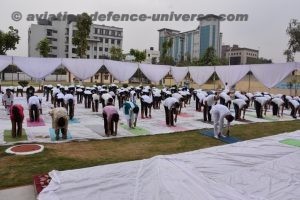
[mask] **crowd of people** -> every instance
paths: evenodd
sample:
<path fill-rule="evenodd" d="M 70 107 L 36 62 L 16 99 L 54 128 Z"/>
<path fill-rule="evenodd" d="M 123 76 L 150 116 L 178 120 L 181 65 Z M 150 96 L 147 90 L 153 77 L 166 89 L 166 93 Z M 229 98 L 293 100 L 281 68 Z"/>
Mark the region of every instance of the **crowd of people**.
<path fill-rule="evenodd" d="M 76 85 L 65 86 L 58 84 L 56 86 L 48 85 L 43 86 L 43 97 L 53 105 L 53 109 L 49 113 L 52 117 L 52 127 L 55 131 L 57 141 L 61 132 L 63 140 L 67 138 L 68 124 L 68 120 L 73 120 L 75 113 L 75 104 L 83 104 L 85 109 L 89 109 L 93 112 L 99 112 L 101 106 L 102 114 L 104 122 L 104 127 L 106 136 L 117 136 L 119 118 L 119 109 L 123 112 L 129 128 L 136 128 L 139 112 L 142 119 L 148 118 L 152 118 L 152 113 L 163 105 L 165 112 L 165 116 L 166 126 L 175 126 L 177 122 L 177 117 L 186 106 L 191 103 L 191 99 L 195 101 L 195 111 L 203 112 L 203 122 L 214 122 L 214 135 L 216 138 L 220 137 L 226 137 L 229 133 L 229 125 L 233 120 L 237 120 L 241 121 L 245 120 L 245 114 L 249 107 L 254 106 L 257 118 L 263 118 L 266 114 L 267 110 L 271 109 L 274 116 L 283 117 L 283 109 L 291 109 L 290 115 L 294 118 L 300 117 L 300 97 L 277 94 L 276 95 L 263 92 L 248 93 L 241 91 L 231 91 L 226 87 L 221 91 L 205 91 L 201 89 L 196 89 L 184 87 L 164 87 L 161 89 L 151 86 L 125 87 L 119 87 L 114 84 L 108 86 L 104 85 L 100 86 L 85 87 L 81 85 Z M 30 121 L 39 121 L 39 117 L 42 112 L 42 96 L 37 96 L 34 87 L 30 86 L 24 89 L 19 86 L 16 88 L 7 88 L 2 98 L 2 102 L 12 121 L 12 136 L 14 137 L 22 135 L 22 124 L 24 117 L 24 108 L 19 104 L 14 104 L 14 94 L 23 96 L 23 91 L 26 92 Z M 228 122 L 228 128 L 226 133 L 223 133 L 224 119 Z M 234 117 L 230 113 L 231 103 L 234 109 Z"/>

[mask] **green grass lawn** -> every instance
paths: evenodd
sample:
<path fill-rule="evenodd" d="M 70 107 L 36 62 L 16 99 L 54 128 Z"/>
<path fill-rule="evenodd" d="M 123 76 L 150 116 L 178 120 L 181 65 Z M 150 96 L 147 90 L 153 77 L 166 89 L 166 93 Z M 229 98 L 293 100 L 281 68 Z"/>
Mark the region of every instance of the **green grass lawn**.
<path fill-rule="evenodd" d="M 217 140 L 199 134 L 200 130 L 189 131 L 167 134 L 148 136 L 131 137 L 127 138 L 119 138 L 108 140 L 96 140 L 84 142 L 73 142 L 58 144 L 45 144 L 45 148 L 44 152 L 35 155 L 21 156 L 10 155 L 5 153 L 6 147 L 0 147 L 0 189 L 17 186 L 32 184 L 33 180 L 32 177 L 37 174 L 46 173 L 54 169 L 59 170 L 63 170 L 80 168 L 113 163 L 129 161 L 143 159 L 152 157 L 156 155 L 161 155 L 172 154 L 190 151 L 225 144 Z M 281 122 L 259 123 L 233 126 L 231 129 L 231 135 L 243 140 L 253 139 L 285 132 L 295 131 L 300 129 L 299 119 L 294 121 Z"/>

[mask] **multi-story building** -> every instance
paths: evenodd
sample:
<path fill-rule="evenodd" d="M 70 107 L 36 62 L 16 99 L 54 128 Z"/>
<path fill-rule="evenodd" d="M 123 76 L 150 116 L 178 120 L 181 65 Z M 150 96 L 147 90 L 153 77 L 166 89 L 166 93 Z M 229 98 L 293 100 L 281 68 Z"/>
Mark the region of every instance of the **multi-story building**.
<path fill-rule="evenodd" d="M 198 60 L 202 56 L 203 56 L 207 48 L 212 47 L 215 49 L 215 52 L 218 57 L 221 57 L 222 33 L 220 33 L 220 23 L 221 17 L 214 15 L 208 15 L 199 18 L 200 25 L 194 30 L 189 31 L 185 32 L 182 32 L 175 30 L 164 28 L 159 30 L 159 50 L 162 54 L 162 46 L 164 42 L 168 40 L 172 40 L 172 47 L 168 51 L 168 55 L 173 57 L 174 61 L 177 62 L 184 60 Z"/>
<path fill-rule="evenodd" d="M 228 59 L 230 65 L 239 65 L 255 63 L 255 59 L 256 61 L 259 57 L 259 51 L 254 49 L 246 48 L 242 48 L 237 45 L 233 45 L 231 48 L 230 45 L 222 45 L 222 58 L 224 58 Z"/>
<path fill-rule="evenodd" d="M 160 52 L 156 50 L 155 51 L 153 47 L 150 47 L 150 49 L 146 49 L 145 51 L 146 55 L 146 59 L 145 59 L 144 63 L 153 64 L 155 64 L 159 62 Z"/>
<path fill-rule="evenodd" d="M 47 38 L 50 42 L 51 50 L 48 57 L 73 58 L 77 58 L 76 51 L 76 47 L 72 44 L 72 40 L 77 30 L 76 23 L 76 18 L 71 17 L 67 20 L 42 20 L 37 23 L 39 24 L 32 24 L 29 29 L 28 34 L 28 57 L 40 57 L 39 51 L 37 49 L 37 45 L 42 39 Z M 118 27 L 93 24 L 92 23 L 89 37 L 87 38 L 88 42 L 88 48 L 85 56 L 89 59 L 106 58 L 110 58 L 110 50 L 113 46 L 122 49 L 123 37 L 123 29 Z M 99 77 L 99 75 L 95 75 L 93 81 L 97 81 L 96 77 Z M 100 76 L 99 80 L 103 80 Z M 107 79 L 107 74 L 104 78 Z M 111 77 L 108 78 L 111 80 Z"/>

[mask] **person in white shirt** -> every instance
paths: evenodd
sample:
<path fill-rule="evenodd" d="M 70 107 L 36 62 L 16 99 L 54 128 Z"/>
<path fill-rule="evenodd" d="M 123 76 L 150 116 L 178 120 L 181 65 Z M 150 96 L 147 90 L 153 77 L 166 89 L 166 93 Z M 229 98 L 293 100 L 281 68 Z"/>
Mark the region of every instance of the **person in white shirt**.
<path fill-rule="evenodd" d="M 231 101 L 230 92 L 222 91 L 224 92 L 221 92 L 219 96 L 220 98 L 220 103 L 221 105 L 225 105 L 226 106 L 230 109 Z"/>
<path fill-rule="evenodd" d="M 204 104 L 203 117 L 204 121 L 208 121 L 211 122 L 211 116 L 210 111 L 213 105 L 215 105 L 217 100 L 218 100 L 218 96 L 213 94 L 209 95 L 204 99 Z"/>
<path fill-rule="evenodd" d="M 64 94 L 63 93 L 59 91 L 56 95 L 56 106 L 54 106 L 54 107 L 58 106 L 56 107 L 64 107 Z"/>
<path fill-rule="evenodd" d="M 107 104 L 109 99 L 113 99 L 113 97 L 108 93 L 103 93 L 101 96 L 101 101 L 103 109 Z M 114 105 L 114 102 L 113 103 Z"/>
<path fill-rule="evenodd" d="M 156 109 L 160 109 L 161 100 L 162 100 L 161 94 L 161 90 L 156 89 L 156 90 L 153 91 L 153 108 Z"/>
<path fill-rule="evenodd" d="M 96 92 L 95 91 L 92 95 L 92 111 L 94 112 L 98 112 L 99 104 L 99 100 L 100 98 L 98 93 Z"/>
<path fill-rule="evenodd" d="M 232 102 L 234 107 L 235 113 L 235 120 L 241 120 L 243 119 L 244 121 L 245 117 L 245 113 L 247 108 L 247 104 L 245 100 L 241 99 L 236 99 L 232 100 Z M 241 113 L 243 110 L 243 116 L 241 119 Z"/>
<path fill-rule="evenodd" d="M 291 109 L 291 113 L 290 115 L 294 118 L 296 119 L 298 117 L 296 116 L 297 114 L 298 109 L 300 109 L 300 104 L 297 100 L 291 99 L 287 100 L 289 101 L 289 104 Z"/>
<path fill-rule="evenodd" d="M 215 138 L 219 138 L 219 136 L 225 137 L 229 135 L 229 132 L 230 122 L 232 122 L 234 118 L 231 114 L 229 109 L 226 106 L 219 104 L 215 105 L 214 105 L 210 111 L 210 113 L 212 116 L 212 117 L 214 124 L 214 136 Z M 223 133 L 224 120 L 225 118 L 228 122 L 227 128 L 227 133 L 225 136 Z"/>
<path fill-rule="evenodd" d="M 39 121 L 39 112 L 40 112 L 39 110 L 41 107 L 39 98 L 36 96 L 31 96 L 30 98 L 29 96 L 28 103 L 28 107 L 29 111 L 30 121 L 33 122 Z"/>
<path fill-rule="evenodd" d="M 263 118 L 263 109 L 268 100 L 266 97 L 262 96 L 257 96 L 259 97 L 254 97 L 254 105 L 256 112 L 257 118 Z"/>
<path fill-rule="evenodd" d="M 196 111 L 197 111 L 201 112 L 202 108 L 204 105 L 203 103 L 205 98 L 206 98 L 207 94 L 205 91 L 198 91 L 196 94 L 196 98 L 195 96 L 196 102 Z"/>
<path fill-rule="evenodd" d="M 169 97 L 165 99 L 163 105 L 164 105 L 165 113 L 166 125 L 169 126 L 174 126 L 174 122 L 177 122 L 177 115 L 178 109 L 180 105 L 178 99 L 173 97 Z M 175 118 L 174 116 L 175 114 Z"/>
<path fill-rule="evenodd" d="M 10 109 L 13 104 L 14 100 L 14 96 L 11 91 L 10 89 L 6 89 L 6 93 L 2 96 L 2 101 L 8 116 L 10 113 Z"/>
<path fill-rule="evenodd" d="M 83 93 L 84 101 L 85 108 L 91 108 L 92 96 L 92 94 L 90 88 L 86 88 Z"/>
<path fill-rule="evenodd" d="M 280 117 L 281 116 L 282 118 L 283 114 L 284 106 L 284 102 L 282 98 L 276 97 L 271 100 L 272 110 L 273 115 L 276 116 Z M 279 112 L 280 111 L 282 112 Z"/>
<path fill-rule="evenodd" d="M 69 119 L 73 119 L 74 115 L 75 99 L 73 95 L 70 93 L 73 91 L 67 91 L 66 95 L 64 97 L 64 101 L 65 107 L 68 113 L 69 117 Z"/>
<path fill-rule="evenodd" d="M 173 93 L 172 96 L 173 97 L 177 99 L 180 105 L 178 109 L 178 116 L 181 112 L 181 110 L 184 102 L 184 98 L 181 94 L 176 92 L 177 93 Z"/>
<path fill-rule="evenodd" d="M 140 102 L 141 100 L 141 118 L 144 119 L 145 117 L 148 118 L 148 114 L 149 114 L 149 118 L 153 117 L 151 115 L 151 109 L 153 100 L 152 96 L 149 96 L 145 94 L 144 93 L 141 97 Z"/>

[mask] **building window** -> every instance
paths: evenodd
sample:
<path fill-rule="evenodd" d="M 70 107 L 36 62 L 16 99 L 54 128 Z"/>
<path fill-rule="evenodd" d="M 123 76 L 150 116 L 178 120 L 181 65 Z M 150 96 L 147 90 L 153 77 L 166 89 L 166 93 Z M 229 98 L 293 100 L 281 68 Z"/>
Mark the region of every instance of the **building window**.
<path fill-rule="evenodd" d="M 112 37 L 113 36 L 115 36 L 115 31 L 113 29 L 111 32 Z"/>
<path fill-rule="evenodd" d="M 68 58 L 68 54 L 65 54 L 66 58 Z"/>
<path fill-rule="evenodd" d="M 94 59 L 97 59 L 97 57 L 98 56 L 94 55 Z"/>
<path fill-rule="evenodd" d="M 100 29 L 99 34 L 102 35 L 103 35 L 103 29 Z"/>
<path fill-rule="evenodd" d="M 47 29 L 47 36 L 52 36 L 52 31 L 49 29 Z"/>
<path fill-rule="evenodd" d="M 102 42 L 103 44 L 103 38 L 99 38 L 101 44 Z"/>
<path fill-rule="evenodd" d="M 97 47 L 95 45 L 94 50 L 95 51 L 97 51 Z"/>
<path fill-rule="evenodd" d="M 109 30 L 105 30 L 105 35 L 109 35 Z"/>
<path fill-rule="evenodd" d="M 121 37 L 121 32 L 119 31 L 117 31 L 117 36 L 120 37 Z"/>
<path fill-rule="evenodd" d="M 98 29 L 96 27 L 94 30 L 94 34 L 98 34 Z"/>
<path fill-rule="evenodd" d="M 95 75 L 94 78 L 95 79 L 99 79 L 99 75 Z"/>
<path fill-rule="evenodd" d="M 91 58 L 89 57 L 91 56 L 87 55 L 87 59 Z"/>
<path fill-rule="evenodd" d="M 101 47 L 99 47 L 99 51 L 103 51 L 103 48 Z"/>
<path fill-rule="evenodd" d="M 52 30 L 52 33 L 57 33 L 57 31 L 56 30 Z"/>
<path fill-rule="evenodd" d="M 148 54 L 148 57 L 150 57 L 150 54 Z"/>
<path fill-rule="evenodd" d="M 114 44 L 115 42 L 115 40 L 113 39 L 111 39 L 111 44 Z"/>
<path fill-rule="evenodd" d="M 109 74 L 104 74 L 104 80 L 108 80 L 109 78 Z"/>
<path fill-rule="evenodd" d="M 52 46 L 52 49 L 57 49 L 57 47 L 56 46 Z"/>
<path fill-rule="evenodd" d="M 105 43 L 108 43 L 109 41 L 110 40 L 106 38 L 105 41 Z"/>
<path fill-rule="evenodd" d="M 76 53 L 76 49 L 74 48 L 72 48 L 72 53 Z"/>
<path fill-rule="evenodd" d="M 108 48 L 105 48 L 105 52 L 108 52 Z"/>
<path fill-rule="evenodd" d="M 122 40 L 117 40 L 117 44 L 120 45 L 121 41 Z"/>
<path fill-rule="evenodd" d="M 87 50 L 90 50 L 90 46 L 89 47 L 88 45 Z"/>

